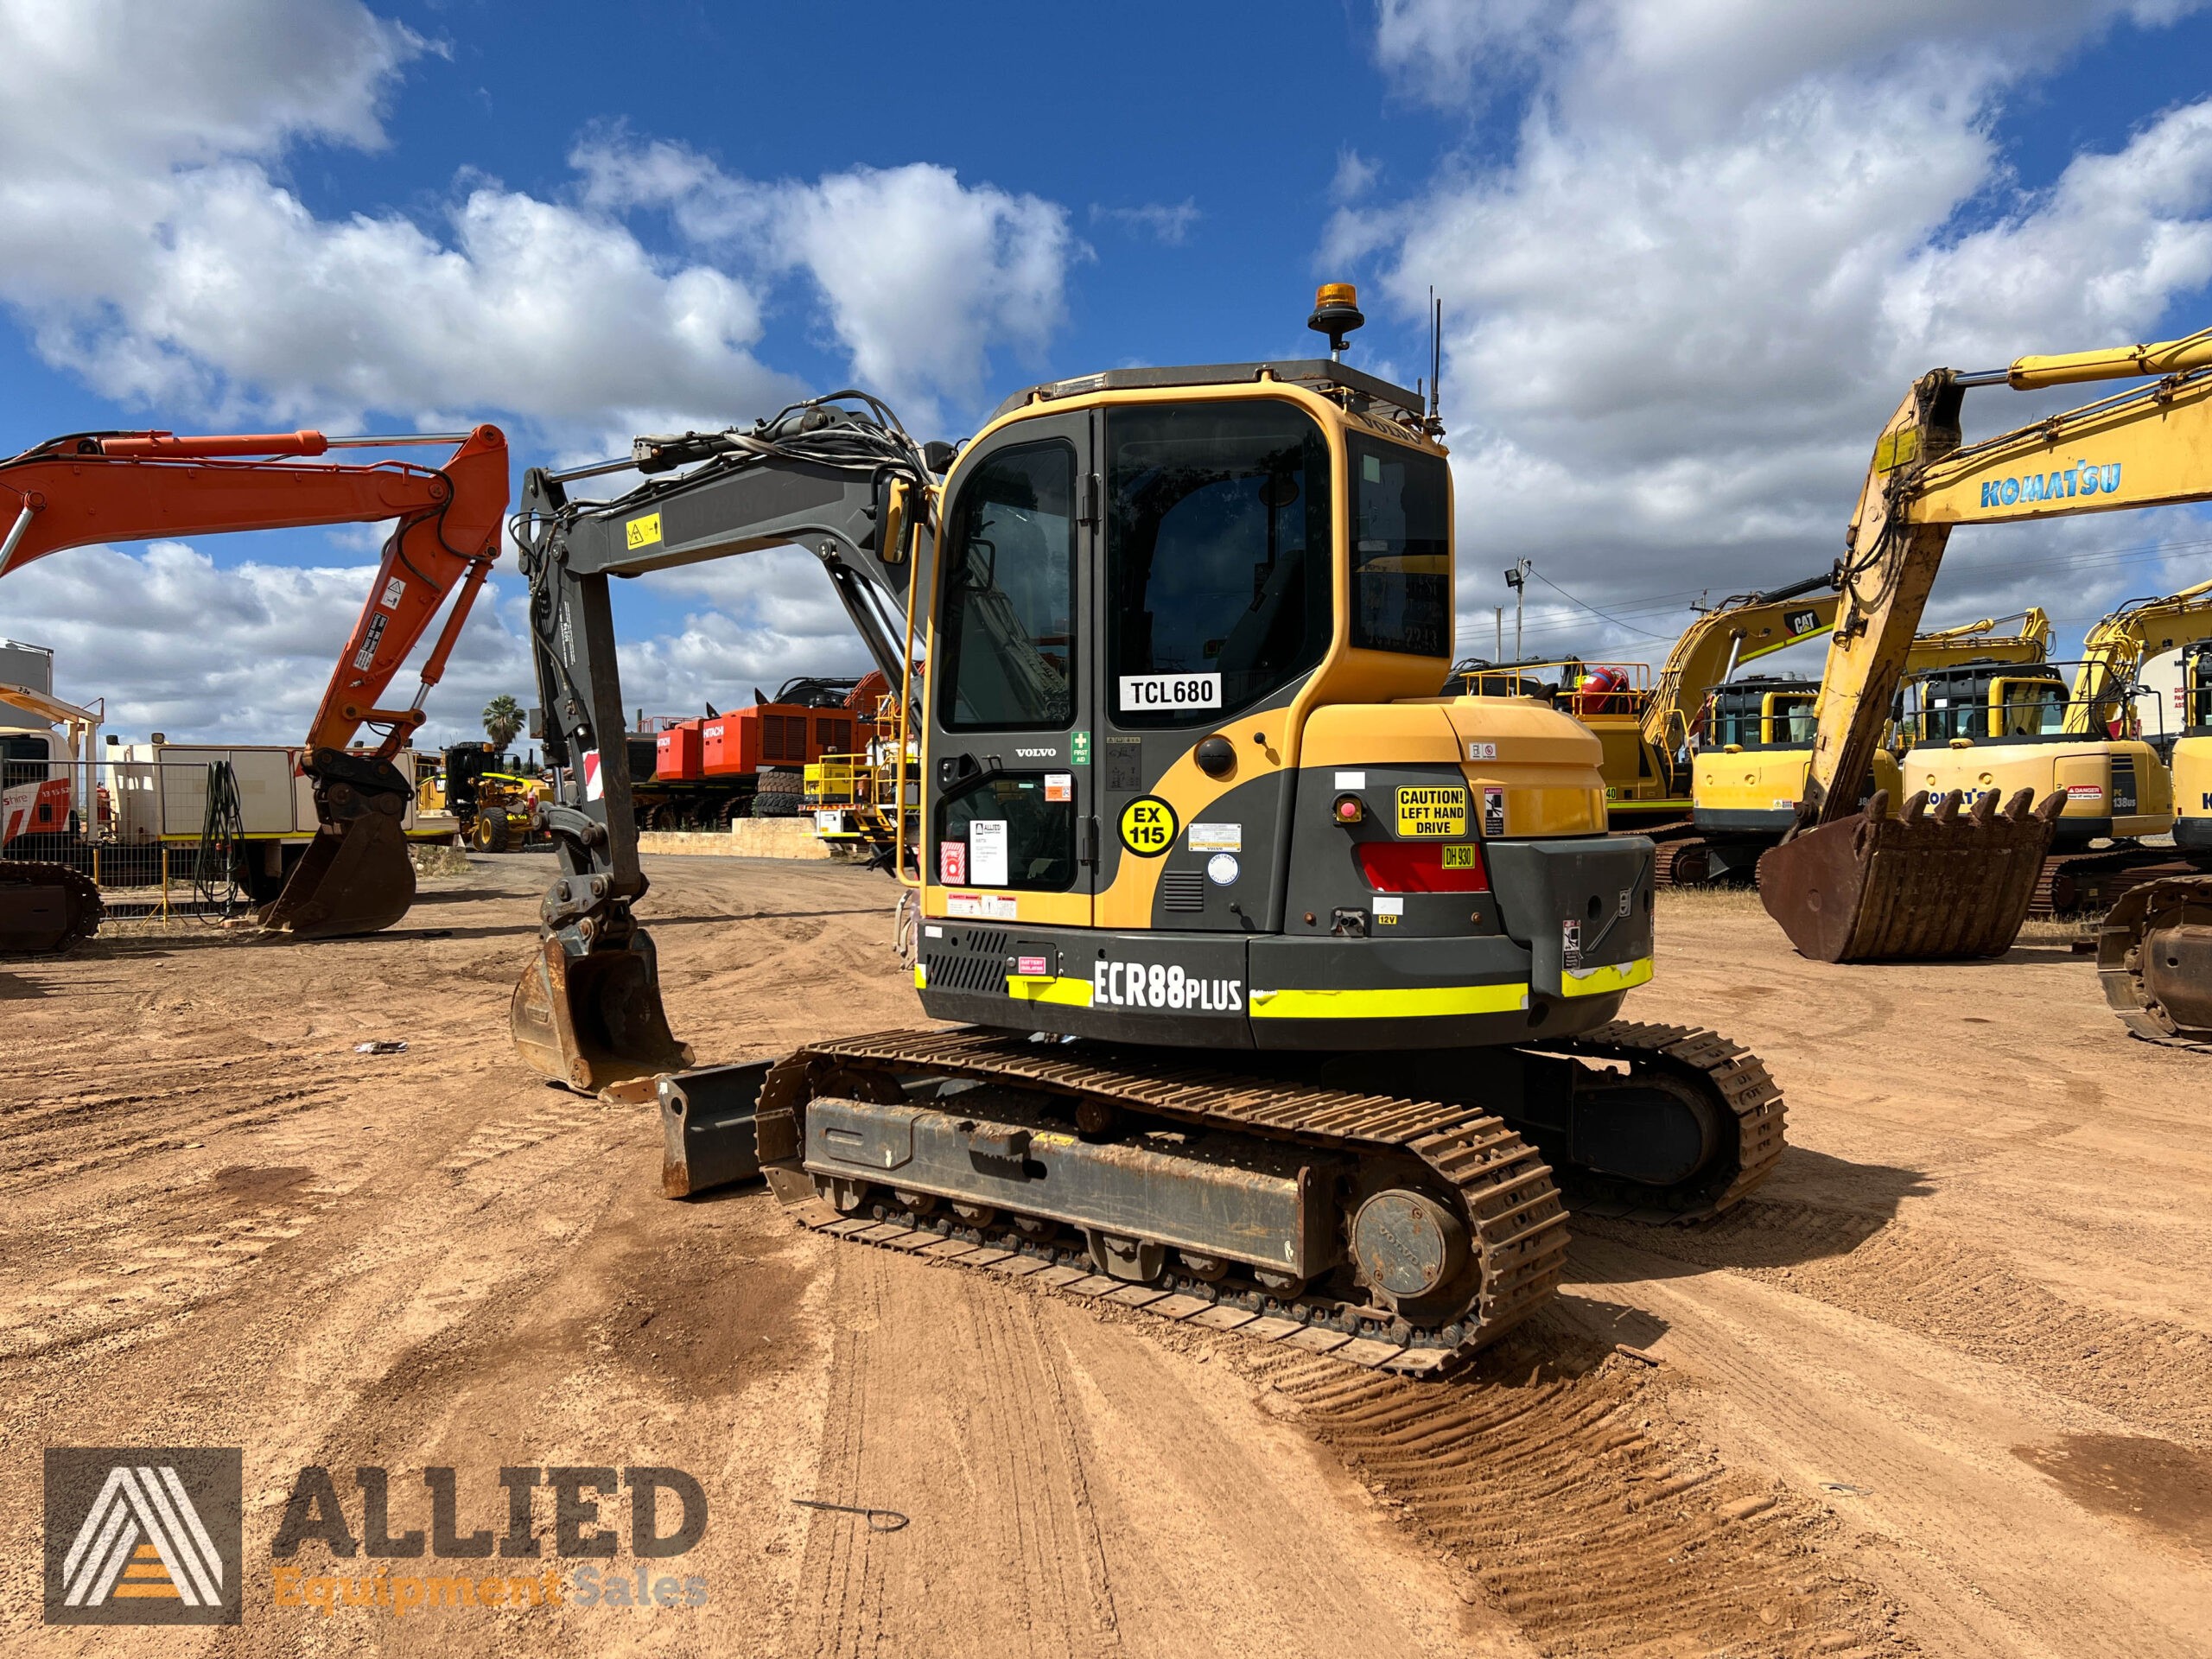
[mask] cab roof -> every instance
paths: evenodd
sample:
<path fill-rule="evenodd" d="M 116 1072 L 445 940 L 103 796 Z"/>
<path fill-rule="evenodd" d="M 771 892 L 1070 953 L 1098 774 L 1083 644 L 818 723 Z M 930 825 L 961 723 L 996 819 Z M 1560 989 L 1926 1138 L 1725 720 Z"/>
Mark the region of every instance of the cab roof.
<path fill-rule="evenodd" d="M 1320 390 L 1343 390 L 1380 404 L 1417 422 L 1425 416 L 1421 394 L 1326 358 L 1271 362 L 1124 368 L 1030 385 L 1013 393 L 993 412 L 994 420 L 1023 408 L 1033 400 L 1051 401 L 1101 391 L 1249 384 L 1267 372 L 1277 380 Z"/>

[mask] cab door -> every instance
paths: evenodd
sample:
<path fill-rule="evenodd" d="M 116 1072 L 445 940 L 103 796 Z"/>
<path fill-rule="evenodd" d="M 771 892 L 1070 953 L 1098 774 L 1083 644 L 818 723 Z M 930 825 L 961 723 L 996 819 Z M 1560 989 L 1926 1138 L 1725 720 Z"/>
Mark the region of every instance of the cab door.
<path fill-rule="evenodd" d="M 1096 836 L 1090 754 L 1090 605 L 1098 519 L 1094 416 L 1083 412 L 1020 421 L 964 454 L 947 498 L 933 625 L 928 731 L 930 770 L 925 877 L 942 895 L 932 912 L 951 919 L 1088 926 L 1092 923 Z"/>

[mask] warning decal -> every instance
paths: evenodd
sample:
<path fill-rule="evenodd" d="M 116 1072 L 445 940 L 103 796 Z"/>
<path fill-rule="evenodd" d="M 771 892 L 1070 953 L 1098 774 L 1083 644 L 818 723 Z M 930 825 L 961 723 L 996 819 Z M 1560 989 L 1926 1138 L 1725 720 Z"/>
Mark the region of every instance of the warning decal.
<path fill-rule="evenodd" d="M 1468 805 L 1466 790 L 1459 786 L 1400 786 L 1396 791 L 1397 834 L 1401 838 L 1460 838 L 1467 834 Z"/>

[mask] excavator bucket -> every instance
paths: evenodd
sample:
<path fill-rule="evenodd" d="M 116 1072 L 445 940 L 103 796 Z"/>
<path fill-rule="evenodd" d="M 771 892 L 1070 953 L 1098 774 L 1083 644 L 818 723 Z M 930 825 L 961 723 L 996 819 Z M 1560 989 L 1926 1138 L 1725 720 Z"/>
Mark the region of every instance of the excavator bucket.
<path fill-rule="evenodd" d="M 2100 982 L 2110 1006 L 2132 1032 L 2150 1040 L 2183 1045 L 2212 1045 L 2212 877 L 2186 877 L 2149 881 L 2125 893 L 2104 918 L 2097 943 Z"/>
<path fill-rule="evenodd" d="M 558 937 L 546 938 L 517 985 L 511 1003 L 510 1032 L 518 1052 L 547 1077 L 583 1093 L 594 1093 L 614 1083 L 690 1067 L 693 1050 L 674 1039 L 661 1002 L 655 954 L 649 938 L 641 928 L 632 933 L 627 945 L 572 957 Z"/>
<path fill-rule="evenodd" d="M 2011 947 L 2026 916 L 2064 797 L 2055 791 L 2031 810 L 2031 792 L 2023 790 L 1999 812 L 1994 791 L 1982 796 L 1962 815 L 1959 791 L 1948 792 L 1930 811 L 1926 791 L 1914 794 L 1900 816 L 1891 817 L 1888 791 L 1876 791 L 1860 816 L 1803 832 L 1763 854 L 1756 871 L 1762 901 L 1802 956 L 1831 963 L 1975 959 L 2000 955 Z"/>
<path fill-rule="evenodd" d="M 339 824 L 325 823 L 295 868 L 278 897 L 262 910 L 259 920 L 263 927 L 286 931 L 306 940 L 369 934 L 387 928 L 408 912 L 416 893 L 415 874 L 398 815 L 372 809 Z"/>

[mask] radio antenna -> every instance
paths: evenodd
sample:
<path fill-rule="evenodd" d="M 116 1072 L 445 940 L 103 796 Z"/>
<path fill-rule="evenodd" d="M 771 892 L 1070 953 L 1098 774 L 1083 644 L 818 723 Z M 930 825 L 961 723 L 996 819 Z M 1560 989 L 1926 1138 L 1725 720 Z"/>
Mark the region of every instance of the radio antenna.
<path fill-rule="evenodd" d="M 1429 416 L 1433 422 L 1440 418 L 1440 349 L 1441 304 L 1432 284 L 1429 290 L 1432 330 L 1431 368 L 1429 378 Z"/>

